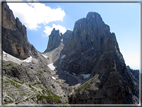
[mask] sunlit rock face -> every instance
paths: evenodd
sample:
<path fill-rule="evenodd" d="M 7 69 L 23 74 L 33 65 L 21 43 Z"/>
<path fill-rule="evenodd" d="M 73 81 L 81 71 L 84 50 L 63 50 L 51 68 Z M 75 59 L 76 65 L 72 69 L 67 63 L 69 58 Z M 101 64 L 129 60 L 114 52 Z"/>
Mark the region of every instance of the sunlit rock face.
<path fill-rule="evenodd" d="M 38 57 L 38 53 L 34 46 L 31 44 L 29 42 L 27 38 L 27 34 L 26 27 L 23 25 L 22 24 L 18 18 L 15 19 L 13 13 L 10 9 L 8 5 L 5 3 L 3 3 L 2 8 L 3 13 L 2 18 L 3 16 L 2 25 L 2 41 L 3 41 L 2 45 L 2 49 L 6 52 L 16 57 L 23 59 L 28 58 L 30 55 L 37 58 Z"/>
<path fill-rule="evenodd" d="M 27 45 L 27 40 L 26 27 L 20 22 L 18 18 L 15 19 L 12 11 L 11 11 L 6 3 L 3 3 L 3 7 L 2 8 L 3 12 L 2 31 L 2 37 L 3 43 L 2 47 L 4 51 L 14 56 L 24 59 L 28 57 L 29 55 Z"/>

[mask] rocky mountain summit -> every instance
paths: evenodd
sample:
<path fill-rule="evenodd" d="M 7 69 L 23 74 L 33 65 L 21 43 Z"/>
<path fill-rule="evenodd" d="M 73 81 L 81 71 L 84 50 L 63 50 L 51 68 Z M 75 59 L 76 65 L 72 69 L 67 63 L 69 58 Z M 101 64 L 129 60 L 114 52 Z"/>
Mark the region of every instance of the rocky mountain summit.
<path fill-rule="evenodd" d="M 45 53 L 50 51 L 56 48 L 60 45 L 61 41 L 61 33 L 60 35 L 59 30 L 55 30 L 55 27 L 52 31 L 50 36 L 49 37 L 49 41 L 47 47 L 47 49 L 43 52 Z"/>
<path fill-rule="evenodd" d="M 26 32 L 26 27 L 22 24 L 18 18 L 15 19 L 13 14 L 6 3 L 3 3 L 3 14 L 2 33 L 3 47 L 2 45 L 3 53 L 3 69 L 2 67 L 3 75 L 3 105 L 38 104 L 64 104 L 61 106 L 73 106 L 70 104 L 139 104 L 139 70 L 133 70 L 128 66 L 126 66 L 124 59 L 119 49 L 115 34 L 110 32 L 110 29 L 108 25 L 104 23 L 101 17 L 98 13 L 94 12 L 89 12 L 86 17 L 78 20 L 75 24 L 73 31 L 68 30 L 63 34 L 58 30 L 53 29 L 49 37 L 47 48 L 43 53 L 38 52 L 33 45 L 29 43 Z"/>
<path fill-rule="evenodd" d="M 102 53 L 112 51 L 117 51 L 119 54 L 122 60 L 123 60 L 123 58 L 119 50 L 117 42 L 115 36 L 115 34 L 110 32 L 110 30 L 109 26 L 104 23 L 101 17 L 98 13 L 91 12 L 89 13 L 88 13 L 86 18 L 83 18 L 77 21 L 76 21 L 72 35 L 72 37 L 71 35 L 68 42 L 65 46 L 63 50 L 62 54 L 66 55 L 66 56 L 63 60 L 61 65 L 64 70 L 76 73 L 76 74 L 81 73 L 86 73 L 84 74 L 91 73 L 91 72 L 97 60 L 95 59 L 98 58 L 99 58 Z M 83 62 L 85 63 L 82 63 Z"/>
<path fill-rule="evenodd" d="M 93 12 L 89 12 L 86 17 L 86 18 L 79 19 L 79 20 L 75 22 L 75 24 L 73 32 L 71 32 L 63 49 L 61 52 L 61 58 L 59 62 L 57 60 L 59 66 L 61 70 L 78 78 L 79 79 L 73 79 L 77 81 L 75 82 L 83 84 L 74 92 L 70 98 L 69 96 L 69 102 L 72 104 L 84 104 L 88 103 L 99 104 L 134 104 L 139 102 L 139 81 L 138 77 L 139 73 L 127 67 L 126 67 L 124 59 L 119 49 L 115 34 L 110 32 L 110 30 L 109 26 L 104 23 L 101 17 L 98 13 Z M 67 80 L 66 78 L 63 79 Z M 69 81 L 68 84 L 70 84 Z"/>

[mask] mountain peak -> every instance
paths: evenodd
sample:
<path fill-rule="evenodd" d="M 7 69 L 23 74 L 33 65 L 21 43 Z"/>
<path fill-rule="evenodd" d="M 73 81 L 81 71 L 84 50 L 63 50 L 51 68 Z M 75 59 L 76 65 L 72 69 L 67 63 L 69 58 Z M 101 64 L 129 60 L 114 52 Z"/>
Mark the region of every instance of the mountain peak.
<path fill-rule="evenodd" d="M 52 30 L 50 35 L 48 36 L 55 36 L 53 35 L 59 36 L 57 35 L 61 32 L 60 31 L 55 29 L 54 27 L 53 30 Z"/>
<path fill-rule="evenodd" d="M 60 30 L 55 30 L 55 27 L 51 32 L 50 36 L 49 34 L 49 39 L 48 43 L 47 48 L 44 52 L 45 53 L 51 51 L 59 46 L 61 42 L 61 36 L 62 34 L 58 31 Z"/>
<path fill-rule="evenodd" d="M 88 12 L 87 16 L 85 17 L 87 18 L 91 18 L 100 17 L 101 18 L 100 14 L 96 12 Z"/>

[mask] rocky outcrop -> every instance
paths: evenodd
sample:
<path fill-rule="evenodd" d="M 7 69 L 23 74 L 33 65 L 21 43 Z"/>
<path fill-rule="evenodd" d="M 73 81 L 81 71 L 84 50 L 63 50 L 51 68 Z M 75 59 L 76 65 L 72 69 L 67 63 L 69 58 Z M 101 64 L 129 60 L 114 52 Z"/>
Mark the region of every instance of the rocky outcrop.
<path fill-rule="evenodd" d="M 43 52 L 46 53 L 50 51 L 51 51 L 59 46 L 61 42 L 61 36 L 62 34 L 58 31 L 60 30 L 55 30 L 55 28 L 54 28 L 49 36 L 49 41 L 48 42 L 47 49 Z"/>

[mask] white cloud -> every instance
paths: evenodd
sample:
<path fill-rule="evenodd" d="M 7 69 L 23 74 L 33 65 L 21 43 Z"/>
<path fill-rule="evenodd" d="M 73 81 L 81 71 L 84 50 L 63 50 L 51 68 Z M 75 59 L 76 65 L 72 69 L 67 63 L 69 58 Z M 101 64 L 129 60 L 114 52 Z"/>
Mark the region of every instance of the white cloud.
<path fill-rule="evenodd" d="M 50 35 L 52 30 L 53 30 L 54 27 L 55 29 L 60 31 L 60 33 L 64 34 L 66 32 L 66 28 L 60 25 L 57 25 L 53 24 L 52 27 L 46 26 L 45 25 L 45 30 L 44 31 L 48 37 Z"/>
<path fill-rule="evenodd" d="M 126 65 L 129 65 L 131 67 L 129 68 L 136 69 L 140 69 L 140 54 L 135 53 L 133 54 L 123 54 L 123 55 Z"/>
<path fill-rule="evenodd" d="M 65 17 L 65 11 L 60 8 L 56 8 L 56 9 L 46 6 L 44 5 L 46 4 L 38 3 L 8 3 L 8 4 L 10 8 L 13 12 L 15 17 L 17 17 L 21 20 L 23 24 L 25 24 L 27 28 L 32 29 L 36 29 L 40 27 L 39 24 L 45 24 L 43 25 L 50 23 L 48 22 L 59 21 L 63 21 L 64 15 Z"/>
<path fill-rule="evenodd" d="M 44 31 L 47 36 L 49 36 L 50 35 L 52 30 L 54 29 L 48 26 L 45 26 L 45 30 Z"/>

